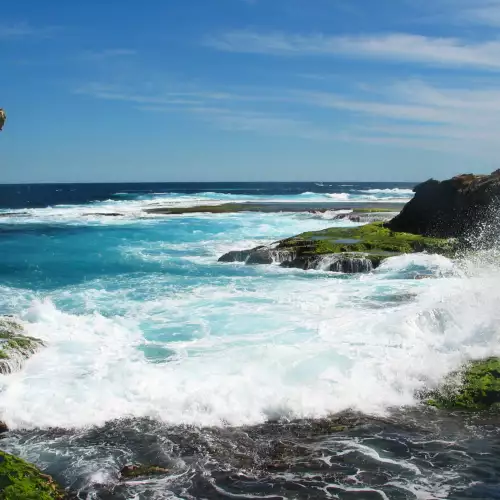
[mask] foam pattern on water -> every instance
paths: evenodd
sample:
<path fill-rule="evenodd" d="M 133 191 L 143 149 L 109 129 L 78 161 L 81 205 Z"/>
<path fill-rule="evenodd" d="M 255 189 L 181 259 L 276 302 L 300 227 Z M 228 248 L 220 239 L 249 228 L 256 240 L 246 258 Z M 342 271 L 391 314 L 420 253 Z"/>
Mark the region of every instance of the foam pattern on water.
<path fill-rule="evenodd" d="M 44 340 L 49 347 L 34 355 L 21 372 L 1 378 L 0 415 L 12 428 L 53 427 L 82 427 L 122 417 L 151 417 L 170 424 L 231 425 L 255 424 L 277 417 L 318 417 L 349 408 L 382 415 L 393 407 L 416 404 L 415 391 L 438 383 L 446 373 L 468 358 L 499 353 L 496 325 L 499 320 L 498 270 L 470 265 L 463 267 L 435 255 L 406 256 L 389 259 L 375 273 L 350 277 L 319 271 L 286 270 L 276 266 L 249 266 L 217 263 L 217 258 L 227 250 L 245 248 L 309 230 L 331 226 L 333 222 L 305 214 L 224 214 L 177 217 L 166 220 L 135 220 L 127 224 L 75 225 L 63 217 L 39 230 L 22 225 L 3 243 L 7 258 L 3 268 L 4 285 L 0 310 L 21 316 L 29 333 Z M 23 267 L 29 254 L 31 268 Z M 423 274 L 430 279 L 414 280 Z"/>

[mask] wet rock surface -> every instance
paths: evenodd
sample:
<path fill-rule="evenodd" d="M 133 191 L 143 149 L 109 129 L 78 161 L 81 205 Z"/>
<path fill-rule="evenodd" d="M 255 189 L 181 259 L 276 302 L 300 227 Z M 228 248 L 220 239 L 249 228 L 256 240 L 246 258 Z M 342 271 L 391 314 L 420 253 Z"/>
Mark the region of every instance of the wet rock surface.
<path fill-rule="evenodd" d="M 500 169 L 489 175 L 483 175 L 463 174 L 444 181 L 429 180 L 414 187 L 415 197 L 407 203 L 399 215 L 386 224 L 392 230 L 445 238 L 454 237 L 468 237 L 482 231 L 485 225 L 492 221 L 495 217 L 500 201 Z"/>
<path fill-rule="evenodd" d="M 41 340 L 25 335 L 24 329 L 22 325 L 14 319 L 9 317 L 0 317 L 0 374 L 7 374 L 21 369 L 23 362 L 32 355 L 45 345 Z"/>
<path fill-rule="evenodd" d="M 436 253 L 449 254 L 453 253 L 453 245 L 446 239 L 431 238 L 407 233 L 396 233 L 384 227 L 383 223 L 373 223 L 362 226 L 351 228 L 330 228 L 326 230 L 306 233 L 280 241 L 268 247 L 261 246 L 248 250 L 230 252 L 220 257 L 218 262 L 244 262 L 248 264 L 267 264 L 276 263 L 286 267 L 291 267 L 306 270 L 315 269 L 348 273 L 368 272 L 378 267 L 383 260 L 389 257 L 406 253 L 428 251 Z"/>

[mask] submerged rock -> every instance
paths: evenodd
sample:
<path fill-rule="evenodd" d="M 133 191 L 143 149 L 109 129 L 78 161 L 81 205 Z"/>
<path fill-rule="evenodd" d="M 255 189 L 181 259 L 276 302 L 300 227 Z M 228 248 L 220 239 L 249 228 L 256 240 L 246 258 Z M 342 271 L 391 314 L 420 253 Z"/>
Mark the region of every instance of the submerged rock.
<path fill-rule="evenodd" d="M 21 324 L 9 317 L 0 317 L 0 374 L 6 374 L 11 373 L 20 369 L 24 361 L 39 350 L 44 344 L 41 340 L 24 335 L 24 330 Z"/>
<path fill-rule="evenodd" d="M 124 214 L 112 212 L 108 212 L 110 213 L 85 213 L 81 216 L 90 217 L 95 216 L 114 217 L 119 217 L 124 215 Z"/>
<path fill-rule="evenodd" d="M 169 474 L 171 470 L 162 467 L 149 465 L 127 465 L 121 469 L 120 473 L 123 479 L 134 479 L 140 477 L 145 477 L 155 475 L 162 475 Z"/>
<path fill-rule="evenodd" d="M 392 230 L 445 238 L 470 236 L 479 233 L 486 222 L 490 221 L 500 203 L 500 171 L 498 170 L 489 175 L 478 175 L 468 174 L 460 175 L 444 181 L 439 181 L 431 179 L 414 187 L 415 197 L 407 203 L 399 215 L 386 224 Z"/>
<path fill-rule="evenodd" d="M 428 251 L 434 253 L 449 254 L 453 253 L 453 243 L 446 239 L 431 238 L 413 234 L 392 232 L 381 223 L 374 223 L 354 228 L 330 228 L 326 230 L 306 233 L 278 242 L 271 246 L 265 247 L 260 246 L 249 250 L 227 253 L 220 258 L 219 262 L 245 262 L 249 264 L 266 264 L 277 263 L 284 267 L 292 267 L 306 270 L 311 269 L 327 270 L 348 273 L 368 272 L 378 267 L 385 258 L 405 253 Z"/>
<path fill-rule="evenodd" d="M 427 404 L 440 408 L 472 410 L 482 410 L 494 407 L 500 404 L 500 358 L 490 358 L 485 360 L 475 361 L 469 363 L 460 371 L 450 374 L 441 388 L 431 394 Z"/>
<path fill-rule="evenodd" d="M 375 222 L 385 222 L 390 220 L 394 217 L 400 212 L 396 211 L 391 211 L 383 210 L 379 211 L 367 209 L 366 210 L 360 209 L 355 209 L 353 212 L 349 213 L 338 214 L 332 218 L 335 220 L 349 220 L 352 222 L 361 223 L 365 224 Z"/>
<path fill-rule="evenodd" d="M 44 474 L 33 465 L 28 463 L 21 459 L 0 451 L 0 500 L 62 500 L 68 498 L 64 491 L 57 485 L 51 477 Z"/>

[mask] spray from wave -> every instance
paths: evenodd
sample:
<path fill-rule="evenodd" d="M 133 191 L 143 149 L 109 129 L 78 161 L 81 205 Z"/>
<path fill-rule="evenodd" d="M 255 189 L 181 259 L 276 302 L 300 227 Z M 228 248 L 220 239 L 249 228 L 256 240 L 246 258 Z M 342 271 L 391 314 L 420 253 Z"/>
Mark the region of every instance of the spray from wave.
<path fill-rule="evenodd" d="M 159 297 L 147 303 L 128 302 L 126 317 L 105 318 L 98 314 L 80 316 L 62 312 L 49 301 L 35 302 L 24 316 L 29 333 L 44 340 L 50 346 L 33 357 L 22 372 L 6 379 L 0 398 L 6 422 L 14 427 L 82 427 L 126 416 L 151 417 L 172 424 L 219 425 L 227 422 L 233 425 L 256 424 L 275 417 L 318 418 L 350 408 L 367 413 L 384 414 L 389 408 L 417 404 L 416 393 L 425 387 L 432 386 L 467 359 L 500 354 L 496 325 L 500 319 L 498 283 L 499 271 L 462 264 L 458 267 L 442 257 L 420 255 L 388 259 L 377 272 L 356 280 L 300 281 L 293 275 L 277 284 L 263 283 L 254 291 L 240 285 L 227 291 L 216 286 L 203 286 L 167 300 Z M 173 337 L 150 337 L 141 327 L 154 310 L 157 320 L 159 313 L 167 329 L 180 307 L 203 322 L 205 333 L 180 343 Z M 147 354 L 149 348 L 167 354 L 161 363 L 152 363 Z M 425 271 L 430 280 L 407 283 L 407 279 Z M 409 300 L 391 305 L 391 297 L 407 295 Z"/>

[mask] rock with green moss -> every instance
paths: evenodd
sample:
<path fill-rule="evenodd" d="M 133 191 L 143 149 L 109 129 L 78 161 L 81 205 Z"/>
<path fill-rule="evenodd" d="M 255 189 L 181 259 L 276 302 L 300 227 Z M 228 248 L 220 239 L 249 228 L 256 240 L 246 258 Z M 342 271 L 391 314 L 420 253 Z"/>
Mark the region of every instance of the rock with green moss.
<path fill-rule="evenodd" d="M 54 481 L 51 477 L 44 474 L 34 466 L 21 459 L 0 451 L 0 500 L 62 500 L 67 498 L 65 493 Z"/>
<path fill-rule="evenodd" d="M 170 470 L 162 467 L 150 465 L 127 465 L 121 469 L 120 474 L 123 479 L 135 479 L 141 477 L 148 477 L 156 475 L 165 475 L 170 473 Z"/>
<path fill-rule="evenodd" d="M 471 362 L 464 366 L 462 370 L 453 373 L 448 376 L 445 382 L 439 390 L 433 392 L 427 402 L 431 405 L 439 408 L 471 410 L 475 411 L 488 409 L 497 408 L 500 403 L 500 358 L 489 358 L 489 359 Z"/>
<path fill-rule="evenodd" d="M 227 253 L 220 258 L 219 262 L 245 262 L 249 264 L 261 264 L 278 263 L 285 267 L 294 267 L 304 269 L 319 269 L 351 273 L 369 271 L 379 266 L 384 259 L 393 256 L 408 253 L 425 251 L 445 255 L 453 255 L 454 245 L 452 240 L 428 237 L 407 233 L 393 232 L 380 222 L 352 228 L 341 227 L 331 228 L 320 231 L 308 232 L 278 242 L 268 247 L 258 247 L 254 249 Z"/>
<path fill-rule="evenodd" d="M 6 374 L 11 373 L 20 369 L 24 361 L 44 346 L 43 342 L 38 339 L 24 335 L 24 330 L 21 324 L 9 317 L 0 317 L 0 374 Z"/>

